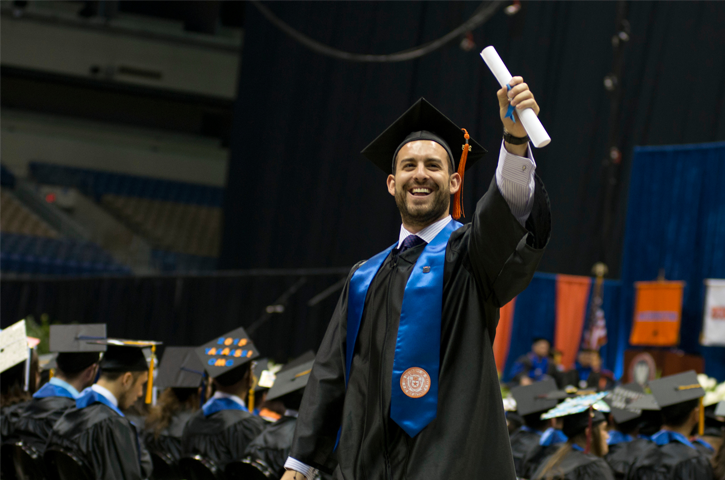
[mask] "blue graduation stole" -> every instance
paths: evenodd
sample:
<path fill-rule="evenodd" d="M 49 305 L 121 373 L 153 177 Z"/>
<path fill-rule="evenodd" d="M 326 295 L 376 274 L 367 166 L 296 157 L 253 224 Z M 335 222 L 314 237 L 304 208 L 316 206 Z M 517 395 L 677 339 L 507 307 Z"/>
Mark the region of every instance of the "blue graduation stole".
<path fill-rule="evenodd" d="M 683 444 L 691 448 L 695 448 L 693 444 L 684 436 L 676 432 L 666 430 L 662 430 L 652 436 L 652 441 L 656 444 L 660 446 L 666 445 L 673 442 L 678 442 Z"/>
<path fill-rule="evenodd" d="M 204 416 L 207 417 L 217 412 L 224 410 L 242 410 L 248 412 L 248 409 L 243 406 L 237 402 L 229 398 L 213 398 L 204 404 L 202 408 Z"/>
<path fill-rule="evenodd" d="M 45 384 L 45 385 L 34 394 L 33 393 L 33 398 L 37 398 L 37 399 L 49 397 L 64 397 L 72 399 L 75 399 L 74 395 L 66 389 L 60 386 L 48 383 Z"/>
<path fill-rule="evenodd" d="M 541 437 L 539 445 L 544 446 L 549 446 L 567 442 L 569 438 L 561 430 L 555 429 L 550 427 L 545 431 Z"/>
<path fill-rule="evenodd" d="M 425 248 L 417 260 L 405 288 L 396 343 L 392 380 L 391 399 L 391 417 L 409 436 L 414 437 L 437 416 L 438 379 L 440 362 L 440 344 L 443 282 L 446 246 L 452 233 L 463 225 L 452 219 Z M 362 317 L 365 301 L 369 287 L 386 258 L 397 245 L 397 243 L 360 266 L 351 278 L 348 300 L 346 351 L 346 387 L 349 380 L 353 355 Z"/>
<path fill-rule="evenodd" d="M 125 417 L 118 407 L 114 405 L 104 396 L 89 388 L 84 389 L 76 400 L 76 408 L 81 409 L 85 408 L 95 403 L 102 403 L 110 408 L 120 416 Z"/>
<path fill-rule="evenodd" d="M 609 432 L 609 437 L 608 442 L 607 440 L 608 445 L 615 445 L 621 443 L 630 442 L 634 439 L 629 435 L 616 430 L 614 430 Z"/>

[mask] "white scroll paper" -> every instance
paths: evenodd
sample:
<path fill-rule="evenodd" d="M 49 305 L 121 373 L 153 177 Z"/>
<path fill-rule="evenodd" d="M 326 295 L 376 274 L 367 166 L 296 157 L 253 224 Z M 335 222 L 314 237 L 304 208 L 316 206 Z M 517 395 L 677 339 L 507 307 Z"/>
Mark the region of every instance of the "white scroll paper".
<path fill-rule="evenodd" d="M 535 113 L 530 107 L 522 110 L 516 110 L 519 118 L 531 141 L 535 147 L 540 148 L 549 144 L 551 139 Z M 512 76 L 493 46 L 487 46 L 480 54 L 501 86 L 505 88 L 506 84 L 511 80 Z"/>

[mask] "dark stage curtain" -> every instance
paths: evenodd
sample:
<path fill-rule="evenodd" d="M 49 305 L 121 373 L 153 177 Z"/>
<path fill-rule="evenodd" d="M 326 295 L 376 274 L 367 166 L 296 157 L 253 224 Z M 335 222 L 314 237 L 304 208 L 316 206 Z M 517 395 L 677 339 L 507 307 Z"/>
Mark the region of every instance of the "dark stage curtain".
<path fill-rule="evenodd" d="M 534 154 L 551 198 L 554 224 L 551 243 L 540 267 L 542 271 L 586 275 L 597 260 L 603 159 L 607 149 L 609 100 L 602 81 L 611 68 L 617 2 L 524 2 L 521 12 L 510 18 L 501 11 L 472 34 L 477 47 L 466 53 L 455 42 L 421 59 L 397 64 L 365 64 L 345 62 L 315 54 L 276 29 L 248 3 L 238 96 L 235 109 L 228 182 L 225 197 L 225 222 L 220 266 L 225 269 L 309 267 L 351 265 L 394 243 L 400 222 L 393 199 L 386 193 L 384 175 L 364 160 L 359 151 L 420 96 L 427 98 L 478 139 L 491 153 L 468 174 L 464 198 L 469 211 L 488 186 L 495 167 L 502 134 L 495 95 L 497 83 L 477 53 L 489 43 L 495 46 L 513 73 L 524 76 L 542 105 L 541 119 L 553 139 L 550 145 Z M 721 34 L 725 18 L 725 4 L 718 2 L 629 2 L 631 39 L 626 48 L 622 82 L 624 94 L 618 125 L 621 130 L 622 180 L 616 194 L 615 231 L 608 262 L 611 277 L 618 278 L 632 146 L 725 140 L 725 99 L 721 85 L 725 84 L 725 35 Z M 472 2 L 270 2 L 264 4 L 289 25 L 327 45 L 358 53 L 392 53 L 438 38 L 467 20 L 480 4 Z"/>
<path fill-rule="evenodd" d="M 707 278 L 725 278 L 725 159 L 725 143 L 718 144 L 669 147 L 645 147 L 635 149 L 629 198 L 623 260 L 621 316 L 619 342 L 620 352 L 627 348 L 633 313 L 633 281 L 654 281 L 663 268 L 667 279 L 686 281 L 680 335 L 680 346 L 685 352 L 702 354 L 706 363 L 706 373 L 721 380 L 725 380 L 725 347 L 703 347 L 698 344 L 702 326 L 705 286 L 702 281 Z M 622 372 L 624 358 L 620 358 L 616 373 Z"/>
<path fill-rule="evenodd" d="M 339 283 L 346 275 L 344 268 L 340 273 L 304 276 L 278 274 L 232 274 L 224 276 L 150 277 L 102 277 L 67 279 L 4 279 L 0 283 L 1 307 L 0 311 L 1 327 L 4 328 L 31 314 L 37 320 L 46 313 L 52 323 L 107 323 L 109 337 L 161 340 L 165 345 L 196 346 L 240 326 L 248 328 L 262 319 L 267 319 L 250 335 L 262 354 L 283 362 L 319 346 L 340 293 L 339 288 L 313 306 L 307 304 L 321 293 Z M 267 306 L 285 304 L 284 311 L 267 314 Z"/>

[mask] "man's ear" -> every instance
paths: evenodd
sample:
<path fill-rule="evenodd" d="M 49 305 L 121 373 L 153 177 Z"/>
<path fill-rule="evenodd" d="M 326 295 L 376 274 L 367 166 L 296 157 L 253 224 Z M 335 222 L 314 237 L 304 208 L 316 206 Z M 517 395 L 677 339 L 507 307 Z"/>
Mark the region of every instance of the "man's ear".
<path fill-rule="evenodd" d="M 388 191 L 390 195 L 395 196 L 395 180 L 396 182 L 395 176 L 391 174 L 387 178 L 387 183 Z"/>
<path fill-rule="evenodd" d="M 457 193 L 461 186 L 461 176 L 457 172 L 453 174 L 452 174 L 450 178 L 450 193 L 453 194 Z"/>
<path fill-rule="evenodd" d="M 134 381 L 133 374 L 130 372 L 125 372 L 121 378 L 122 378 L 122 383 L 123 387 L 127 389 L 131 387 L 133 385 Z"/>

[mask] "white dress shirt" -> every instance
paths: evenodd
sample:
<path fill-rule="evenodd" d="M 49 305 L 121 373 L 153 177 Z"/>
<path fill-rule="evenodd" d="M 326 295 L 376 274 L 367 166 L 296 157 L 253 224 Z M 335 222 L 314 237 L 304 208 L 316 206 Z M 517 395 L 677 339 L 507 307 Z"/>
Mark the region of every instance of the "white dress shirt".
<path fill-rule="evenodd" d="M 521 157 L 508 152 L 502 140 L 497 168 L 495 174 L 497 187 L 509 206 L 512 213 L 519 223 L 524 226 L 532 210 L 535 186 L 534 174 L 536 166 L 530 146 L 527 150 L 527 157 Z M 452 220 L 450 215 L 418 231 L 416 235 L 429 244 L 444 227 Z M 317 474 L 317 470 L 289 456 L 284 466 L 288 470 L 293 470 L 303 474 L 310 480 Z M 401 245 L 405 238 L 412 234 L 401 225 L 398 245 Z"/>
<path fill-rule="evenodd" d="M 214 394 L 210 399 L 210 401 L 214 399 L 219 399 L 226 398 L 230 399 L 235 402 L 242 406 L 246 410 L 247 408 L 245 402 L 238 396 L 222 392 L 217 390 Z"/>

